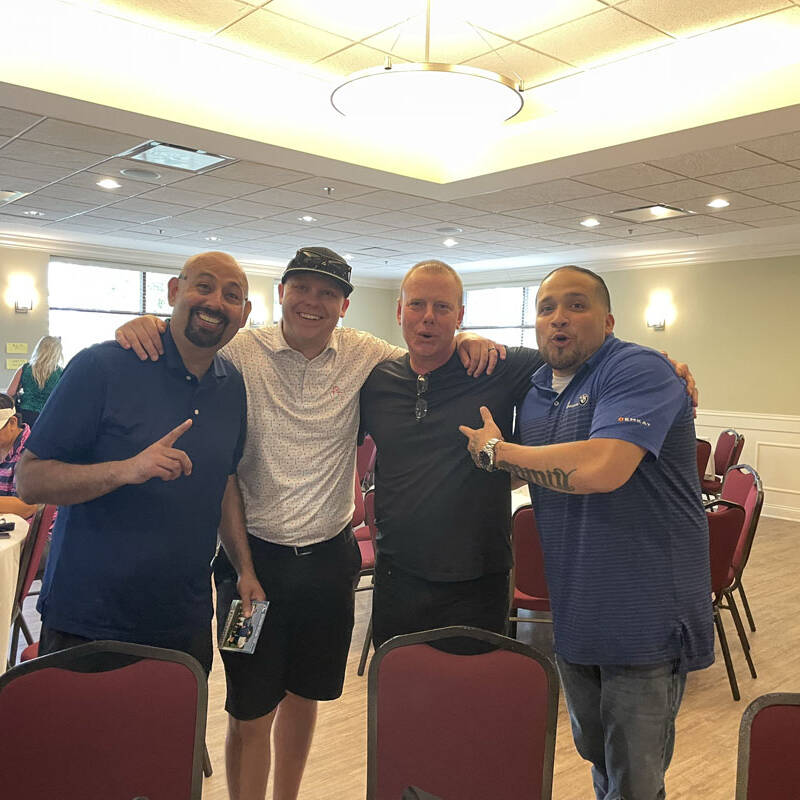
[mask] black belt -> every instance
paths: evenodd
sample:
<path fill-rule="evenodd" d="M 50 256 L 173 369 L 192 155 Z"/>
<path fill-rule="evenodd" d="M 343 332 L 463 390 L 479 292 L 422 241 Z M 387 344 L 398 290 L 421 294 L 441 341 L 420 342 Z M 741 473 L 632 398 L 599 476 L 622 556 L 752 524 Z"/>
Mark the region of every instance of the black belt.
<path fill-rule="evenodd" d="M 269 549 L 274 550 L 276 555 L 282 555 L 305 556 L 310 555 L 326 546 L 335 542 L 352 529 L 349 524 L 335 536 L 329 539 L 303 546 L 283 545 L 263 540 L 258 540 Z"/>

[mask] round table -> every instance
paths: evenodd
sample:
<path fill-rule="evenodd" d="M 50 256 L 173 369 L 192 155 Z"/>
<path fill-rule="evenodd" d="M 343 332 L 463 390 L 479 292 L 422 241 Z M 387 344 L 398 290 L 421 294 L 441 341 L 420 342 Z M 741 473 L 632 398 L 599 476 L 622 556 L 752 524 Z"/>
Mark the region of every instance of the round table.
<path fill-rule="evenodd" d="M 8 538 L 0 537 L 0 673 L 4 672 L 7 664 L 10 629 L 14 598 L 18 577 L 21 546 L 28 530 L 28 523 L 22 518 L 12 514 L 6 514 L 1 517 L 10 522 L 16 522 L 15 528 Z"/>

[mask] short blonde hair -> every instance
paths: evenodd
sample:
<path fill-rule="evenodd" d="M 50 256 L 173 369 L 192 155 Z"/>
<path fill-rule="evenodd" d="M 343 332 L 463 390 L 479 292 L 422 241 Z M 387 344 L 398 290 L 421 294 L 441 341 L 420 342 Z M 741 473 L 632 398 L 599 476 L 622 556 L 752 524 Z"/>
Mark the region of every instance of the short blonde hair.
<path fill-rule="evenodd" d="M 410 268 L 403 278 L 400 289 L 400 299 L 402 300 L 403 291 L 406 283 L 413 274 L 419 270 L 423 270 L 428 273 L 435 274 L 445 274 L 452 277 L 457 286 L 459 295 L 459 306 L 463 305 L 463 284 L 459 275 L 451 266 L 441 260 L 431 259 L 419 262 Z"/>

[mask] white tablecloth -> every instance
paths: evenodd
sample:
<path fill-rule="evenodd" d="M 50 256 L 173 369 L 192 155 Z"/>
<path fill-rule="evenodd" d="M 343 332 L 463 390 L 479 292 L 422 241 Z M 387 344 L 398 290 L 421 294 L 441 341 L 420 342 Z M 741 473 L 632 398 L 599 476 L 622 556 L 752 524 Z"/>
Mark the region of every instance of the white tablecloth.
<path fill-rule="evenodd" d="M 14 529 L 8 538 L 0 538 L 0 674 L 5 671 L 8 656 L 9 638 L 13 601 L 17 583 L 21 545 L 28 531 L 28 523 L 23 519 L 15 515 L 7 514 L 2 516 L 8 521 L 17 523 Z"/>

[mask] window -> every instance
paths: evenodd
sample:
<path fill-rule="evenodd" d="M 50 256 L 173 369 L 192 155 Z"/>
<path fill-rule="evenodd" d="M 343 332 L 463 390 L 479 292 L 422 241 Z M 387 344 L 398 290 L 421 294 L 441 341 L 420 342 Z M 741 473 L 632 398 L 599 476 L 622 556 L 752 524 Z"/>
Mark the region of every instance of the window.
<path fill-rule="evenodd" d="M 532 285 L 523 287 L 502 287 L 483 289 L 468 289 L 465 293 L 465 313 L 462 327 L 508 346 L 517 346 L 536 347 L 535 324 L 535 297 L 539 285 Z"/>
<path fill-rule="evenodd" d="M 115 328 L 136 316 L 147 313 L 168 317 L 170 313 L 167 286 L 171 274 L 156 272 L 148 272 L 51 260 L 48 271 L 49 313 L 49 334 L 61 337 L 65 362 L 82 349 L 94 343 L 114 338 Z"/>

